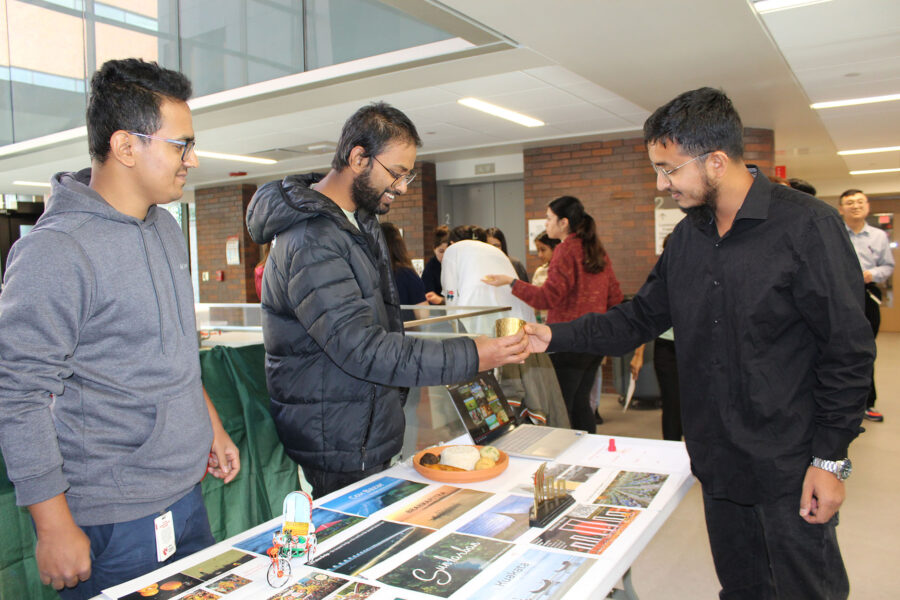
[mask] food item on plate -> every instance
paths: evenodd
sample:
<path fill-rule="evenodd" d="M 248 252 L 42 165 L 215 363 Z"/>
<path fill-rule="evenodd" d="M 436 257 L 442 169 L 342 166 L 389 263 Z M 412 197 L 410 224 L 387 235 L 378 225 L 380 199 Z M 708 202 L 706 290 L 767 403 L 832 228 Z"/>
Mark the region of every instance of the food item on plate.
<path fill-rule="evenodd" d="M 429 466 L 437 464 L 440 462 L 440 455 L 429 452 L 424 453 L 420 460 L 420 464 L 424 466 Z"/>
<path fill-rule="evenodd" d="M 473 469 L 481 456 L 478 448 L 471 446 L 448 446 L 443 451 L 440 458 L 441 464 L 452 466 L 468 471 Z"/>
<path fill-rule="evenodd" d="M 480 456 L 483 458 L 489 458 L 495 462 L 495 463 L 500 460 L 500 451 L 496 448 L 492 446 L 485 446 L 480 449 Z"/>
<path fill-rule="evenodd" d="M 423 465 L 428 468 L 445 471 L 456 472 L 463 472 L 467 470 L 461 468 L 449 465 L 443 464 L 431 464 L 429 465 Z"/>
<path fill-rule="evenodd" d="M 473 470 L 480 470 L 492 468 L 496 465 L 496 461 L 490 458 L 482 456 L 476 463 Z"/>

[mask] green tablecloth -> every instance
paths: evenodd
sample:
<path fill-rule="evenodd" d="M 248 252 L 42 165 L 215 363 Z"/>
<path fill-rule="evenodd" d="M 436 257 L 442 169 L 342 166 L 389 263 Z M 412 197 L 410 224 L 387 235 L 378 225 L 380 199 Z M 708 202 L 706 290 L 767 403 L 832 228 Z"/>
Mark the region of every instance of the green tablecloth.
<path fill-rule="evenodd" d="M 298 489 L 297 466 L 284 454 L 269 413 L 264 368 L 264 350 L 261 344 L 236 348 L 220 346 L 200 353 L 203 382 L 229 434 L 240 449 L 242 468 L 238 477 L 227 486 L 214 477 L 206 477 L 203 482 L 203 492 L 212 531 L 218 541 L 241 532 L 281 513 L 283 498 L 288 492 Z M 0 600 L 55 600 L 59 597 L 53 589 L 40 584 L 34 557 L 34 534 L 27 510 L 16 507 L 13 487 L 6 476 L 5 464 L 0 456 Z"/>

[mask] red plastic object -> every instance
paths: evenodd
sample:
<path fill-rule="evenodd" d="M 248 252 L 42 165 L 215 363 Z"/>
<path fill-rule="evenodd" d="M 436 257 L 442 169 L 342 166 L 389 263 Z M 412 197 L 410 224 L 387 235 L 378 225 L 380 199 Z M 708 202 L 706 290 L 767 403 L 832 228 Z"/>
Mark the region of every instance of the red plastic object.
<path fill-rule="evenodd" d="M 616 446 L 614 438 L 610 438 L 608 446 L 608 451 L 611 452 L 615 452 L 616 450 Z"/>

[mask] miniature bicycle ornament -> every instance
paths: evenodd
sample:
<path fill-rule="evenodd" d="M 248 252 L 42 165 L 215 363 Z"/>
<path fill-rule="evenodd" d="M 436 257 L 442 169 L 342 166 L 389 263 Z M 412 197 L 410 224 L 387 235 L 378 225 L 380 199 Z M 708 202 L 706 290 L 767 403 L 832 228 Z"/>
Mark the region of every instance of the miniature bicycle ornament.
<path fill-rule="evenodd" d="M 296 491 L 288 494 L 284 499 L 282 528 L 273 534 L 273 545 L 267 552 L 272 561 L 267 572 L 267 582 L 272 587 L 281 587 L 290 580 L 292 571 L 291 566 L 291 558 L 304 557 L 306 562 L 315 554 L 316 544 L 316 538 L 312 523 L 312 499 L 306 492 Z"/>

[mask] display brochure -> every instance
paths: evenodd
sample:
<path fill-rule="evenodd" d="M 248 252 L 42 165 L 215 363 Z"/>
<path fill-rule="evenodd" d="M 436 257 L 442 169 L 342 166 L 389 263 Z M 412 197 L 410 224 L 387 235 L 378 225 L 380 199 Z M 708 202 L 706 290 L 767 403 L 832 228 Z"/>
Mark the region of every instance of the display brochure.
<path fill-rule="evenodd" d="M 427 484 L 390 477 L 383 477 L 375 481 L 355 489 L 322 505 L 326 508 L 364 517 L 368 516 L 424 488 Z"/>
<path fill-rule="evenodd" d="M 593 565 L 595 559 L 564 554 L 532 548 L 510 562 L 486 585 L 472 594 L 472 598 L 491 598 L 507 600 L 555 600 L 562 599 L 566 593 L 578 584 L 579 580 Z"/>
<path fill-rule="evenodd" d="M 318 543 L 320 544 L 344 530 L 364 520 L 363 517 L 345 514 L 325 509 L 315 508 L 312 513 L 312 520 Z M 267 551 L 272 545 L 274 533 L 281 530 L 281 525 L 234 543 L 234 548 L 265 556 Z"/>
<path fill-rule="evenodd" d="M 432 533 L 431 529 L 383 521 L 379 521 L 326 552 L 316 556 L 309 564 L 314 567 L 346 575 L 357 575 L 363 571 L 396 554 Z"/>
<path fill-rule="evenodd" d="M 576 489 L 583 483 L 587 482 L 590 477 L 597 473 L 599 469 L 595 467 L 557 463 L 551 463 L 547 465 L 544 473 L 545 477 L 554 477 L 556 481 L 563 482 L 567 490 L 572 491 Z M 511 491 L 515 493 L 521 493 L 533 497 L 534 492 L 533 479 L 533 472 L 527 483 L 521 484 Z"/>
<path fill-rule="evenodd" d="M 255 558 L 251 555 L 237 550 L 230 550 L 225 552 L 191 567 L 183 570 L 181 574 L 189 576 L 204 582 L 208 581 L 234 569 L 244 563 Z"/>
<path fill-rule="evenodd" d="M 593 500 L 592 504 L 604 504 L 640 508 L 647 508 L 659 492 L 669 475 L 656 473 L 625 471 L 620 471 L 602 493 Z"/>
<path fill-rule="evenodd" d="M 268 600 L 322 600 L 343 586 L 348 580 L 334 575 L 317 572 L 310 572 L 302 577 L 294 584 L 273 595 L 268 596 Z"/>
<path fill-rule="evenodd" d="M 218 580 L 205 586 L 208 589 L 219 594 L 226 595 L 236 591 L 251 583 L 252 580 L 237 574 L 230 574 Z"/>
<path fill-rule="evenodd" d="M 329 598 L 329 600 L 363 600 L 370 597 L 377 592 L 380 588 L 376 586 L 359 582 L 352 582 L 340 589 L 337 594 Z"/>
<path fill-rule="evenodd" d="M 209 591 L 200 589 L 201 590 L 196 590 L 178 598 L 178 600 L 217 600 L 221 597 Z"/>
<path fill-rule="evenodd" d="M 636 517 L 641 511 L 634 509 L 606 506 L 576 505 L 573 509 L 559 519 L 532 541 L 532 543 L 548 547 L 592 554 L 600 554 L 613 542 Z"/>
<path fill-rule="evenodd" d="M 505 541 L 513 541 L 529 530 L 529 513 L 534 503 L 533 498 L 511 495 L 501 501 L 461 527 L 457 529 L 458 532 L 483 536 Z"/>
<path fill-rule="evenodd" d="M 451 533 L 393 570 L 379 577 L 380 582 L 393 586 L 446 598 L 455 592 L 512 547 L 509 543 L 502 542 L 455 533 Z"/>
<path fill-rule="evenodd" d="M 202 582 L 198 579 L 178 573 L 170 576 L 144 586 L 139 589 L 128 594 L 120 597 L 120 600 L 143 600 L 148 597 L 152 597 L 155 600 L 169 600 L 176 597 L 197 586 Z"/>
<path fill-rule="evenodd" d="M 385 517 L 390 520 L 438 529 L 449 523 L 491 497 L 490 493 L 448 486 L 443 486 L 421 497 L 403 508 Z"/>

